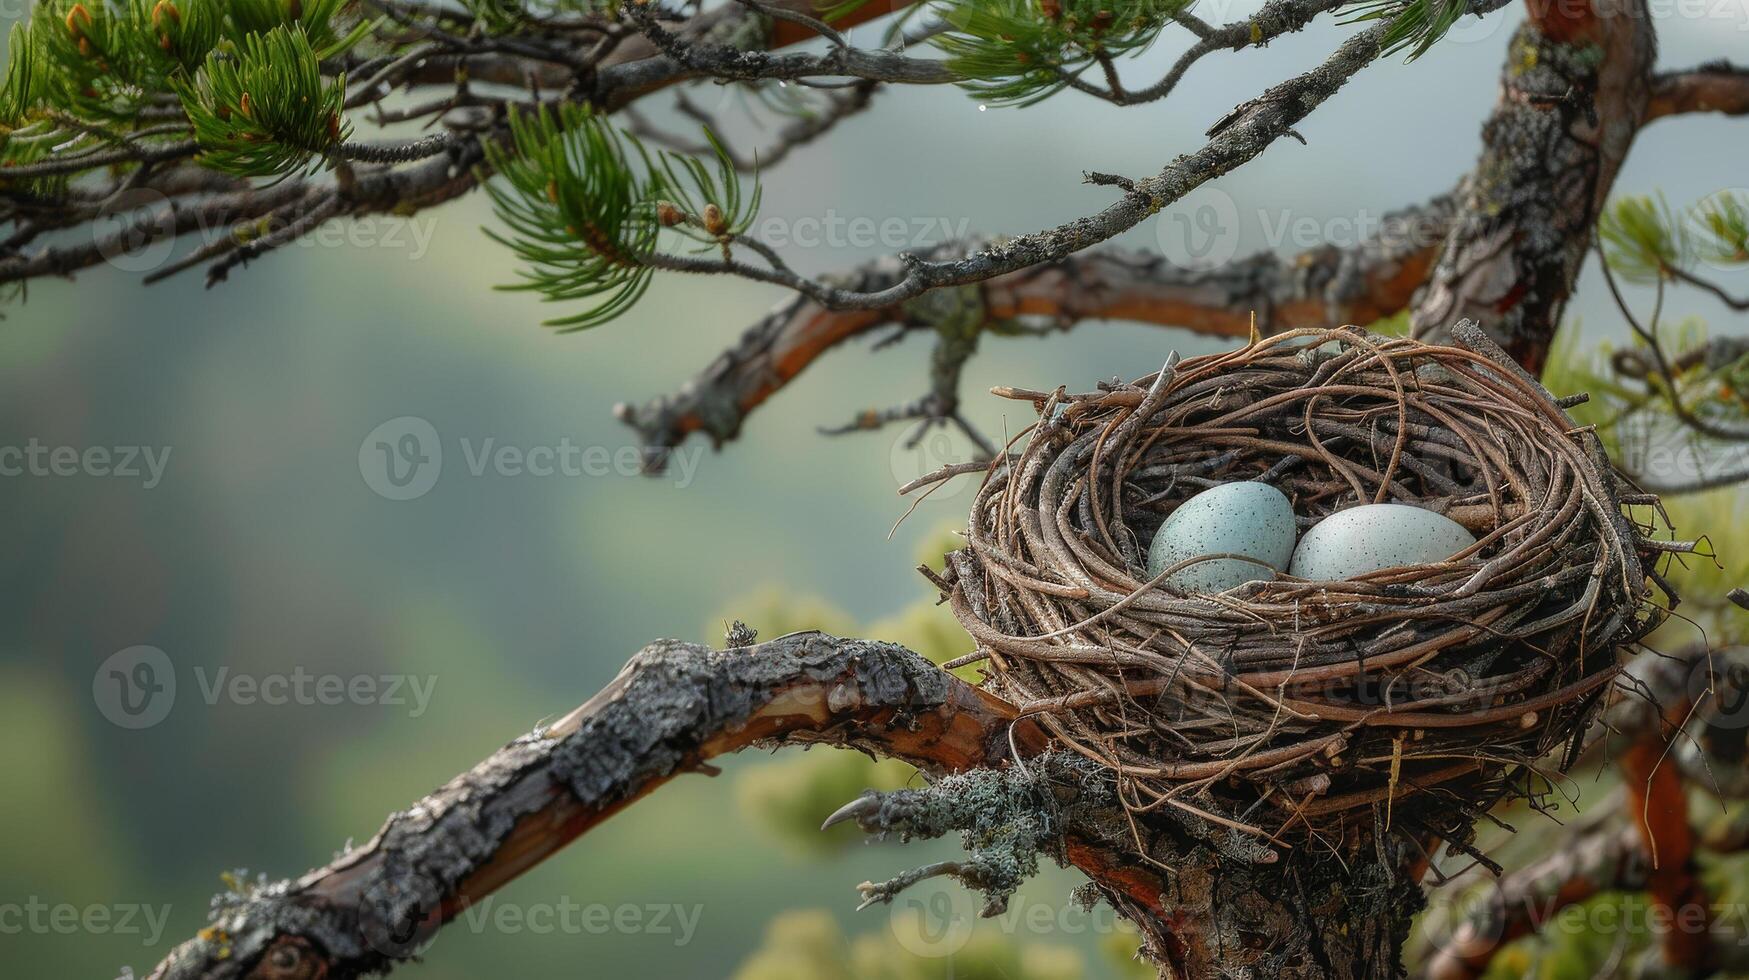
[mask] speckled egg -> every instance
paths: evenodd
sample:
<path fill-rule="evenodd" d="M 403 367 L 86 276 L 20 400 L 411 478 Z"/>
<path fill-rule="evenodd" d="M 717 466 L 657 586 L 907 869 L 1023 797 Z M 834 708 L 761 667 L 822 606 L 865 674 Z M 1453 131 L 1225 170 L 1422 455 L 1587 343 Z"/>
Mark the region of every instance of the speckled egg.
<path fill-rule="evenodd" d="M 1340 581 L 1387 568 L 1441 562 L 1475 543 L 1475 537 L 1465 528 L 1444 515 L 1410 505 L 1390 503 L 1357 506 L 1333 514 L 1306 531 L 1293 555 L 1289 573 L 1308 580 Z"/>
<path fill-rule="evenodd" d="M 1187 592 L 1218 593 L 1251 581 L 1271 579 L 1288 564 L 1294 550 L 1296 528 L 1293 510 L 1287 497 L 1273 486 L 1245 480 L 1213 487 L 1188 499 L 1171 514 L 1154 537 L 1149 550 L 1148 571 L 1150 578 L 1187 559 L 1210 554 L 1244 555 L 1257 561 L 1228 558 L 1199 562 L 1174 573 L 1166 582 Z"/>

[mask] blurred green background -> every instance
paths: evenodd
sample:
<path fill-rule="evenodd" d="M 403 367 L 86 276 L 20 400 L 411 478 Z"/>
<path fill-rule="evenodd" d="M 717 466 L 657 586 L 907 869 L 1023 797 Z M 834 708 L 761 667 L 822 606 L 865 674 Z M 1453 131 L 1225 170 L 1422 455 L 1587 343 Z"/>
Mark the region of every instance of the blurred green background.
<path fill-rule="evenodd" d="M 293 876 L 375 831 L 383 818 L 526 729 L 581 702 L 653 637 L 720 642 L 727 619 L 743 618 L 767 636 L 813 624 L 961 652 L 966 642 L 918 603 L 930 595 L 912 567 L 964 513 L 968 492 L 938 493 L 889 536 L 905 506 L 894 486 L 968 450 L 951 439 L 906 451 L 903 430 L 826 440 L 814 429 L 922 394 L 928 345 L 918 338 L 873 355 L 864 342 L 831 354 L 753 416 L 739 442 L 662 478 L 471 475 L 463 445 L 626 447 L 610 406 L 675 389 L 781 297 L 775 290 L 735 281 L 664 276 L 633 314 L 593 333 L 558 337 L 536 325 L 555 311 L 492 286 L 514 279 L 510 255 L 479 233 L 490 212 L 477 197 L 409 220 L 385 219 L 271 255 L 208 292 L 194 273 L 148 289 L 122 268 L 36 286 L 0 326 L 0 446 L 147 447 L 171 453 L 162 480 L 40 476 L 1 478 L 0 597 L 0 849 L 0 972 L 13 977 L 105 977 L 145 968 L 201 925 L 223 869 Z M 926 888 L 915 904 L 854 914 L 855 884 L 953 853 L 954 845 L 811 845 L 796 831 L 871 781 L 903 782 L 905 774 L 809 757 L 732 759 L 720 778 L 683 777 L 503 892 L 499 909 L 443 933 L 417 976 L 448 980 L 512 968 L 527 979 L 623 975 L 807 977 L 1118 977 L 1125 943 L 1107 912 L 1081 913 L 1069 898 L 1077 876 L 1052 870 L 1022 894 L 1015 917 L 982 925 L 957 961 L 919 939 L 909 919 L 964 897 Z M 1202 131 L 1232 105 L 1322 57 L 1342 31 L 1327 24 L 1253 54 L 1201 63 L 1172 101 L 1127 112 L 1066 94 L 1032 110 L 987 111 L 954 90 L 882 93 L 875 110 L 765 174 L 765 217 L 921 220 L 990 233 L 1026 231 L 1097 209 L 1110 194 L 1079 184 L 1082 169 L 1142 173 L 1200 144 Z M 1447 189 L 1472 162 L 1515 10 L 1460 31 L 1416 64 L 1379 63 L 1300 127 L 1311 145 L 1285 142 L 1219 184 L 1240 214 L 1238 252 L 1302 247 L 1279 234 L 1287 217 L 1332 234 Z M 1170 349 L 1202 353 L 1225 343 L 1158 328 L 1099 323 L 1044 340 L 988 340 L 968 372 L 969 415 L 992 434 L 1024 425 L 1011 404 L 981 395 L 993 383 L 1080 386 L 1154 370 Z M 1641 138 L 1618 187 L 1686 201 L 1748 183 L 1742 123 L 1696 118 L 1661 124 Z M 271 704 L 202 691 L 221 667 L 241 676 L 417 677 L 430 703 Z M 376 494 L 360 472 L 360 445 L 378 425 L 408 415 L 431 423 L 445 456 L 432 490 L 406 502 Z M 102 711 L 105 660 L 137 644 L 165 651 L 179 686 L 167 718 L 141 730 L 117 726 Z M 1663 60 L 1684 65 L 1720 55 L 1744 14 L 1661 23 Z M 55 918 L 61 910 L 167 908 L 162 934 Z M 1589 272 L 1572 314 L 1596 340 L 1621 333 L 1597 275 Z M 892 249 L 828 245 L 783 251 L 804 272 L 841 269 Z M 566 907 L 605 907 L 634 925 L 598 930 L 535 925 Z M 1723 306 L 1686 294 L 1673 312 L 1729 323 Z M 1177 54 L 1177 40 L 1143 57 L 1137 77 L 1158 72 Z M 1124 243 L 1157 249 L 1164 233 L 1150 226 Z M 1231 20 L 1257 5 L 1232 3 L 1203 16 Z M 735 95 L 707 87 L 736 120 Z"/>

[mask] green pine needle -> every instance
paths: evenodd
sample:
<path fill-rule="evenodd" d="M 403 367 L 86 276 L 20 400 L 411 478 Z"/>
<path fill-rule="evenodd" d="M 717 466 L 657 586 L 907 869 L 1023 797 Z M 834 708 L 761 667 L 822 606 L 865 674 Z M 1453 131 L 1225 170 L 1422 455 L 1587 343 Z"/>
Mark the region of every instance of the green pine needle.
<path fill-rule="evenodd" d="M 958 0 L 941 12 L 953 29 L 933 40 L 947 54 L 946 67 L 965 78 L 961 85 L 975 97 L 996 105 L 1027 106 L 1043 100 L 1067 87 L 1067 79 L 1078 76 L 1096 63 L 1099 56 L 1111 58 L 1140 54 L 1152 43 L 1173 16 L 1188 6 L 1188 0 Z"/>
<path fill-rule="evenodd" d="M 6 90 L 0 109 L 17 121 L 31 108 L 48 105 L 82 119 L 120 125 L 134 124 L 152 96 L 183 89 L 218 50 L 248 53 L 251 44 L 276 30 L 299 27 L 321 61 L 360 39 L 370 24 L 361 21 L 347 37 L 337 37 L 334 21 L 350 0 L 38 0 L 26 25 L 14 31 Z"/>
<path fill-rule="evenodd" d="M 0 124 L 11 127 L 21 124 L 30 109 L 34 107 L 40 97 L 40 73 L 38 63 L 41 55 L 34 47 L 33 37 L 26 24 L 20 23 L 13 26 L 8 39 L 9 56 L 3 87 L 0 87 Z"/>
<path fill-rule="evenodd" d="M 546 325 L 568 332 L 602 325 L 629 310 L 649 287 L 653 272 L 648 260 L 657 250 L 662 212 L 689 217 L 672 229 L 704 247 L 726 249 L 728 240 L 749 228 L 759 203 L 758 189 L 745 196 L 726 153 L 711 134 L 706 134 L 716 151 L 715 166 L 675 153 L 651 154 L 633 137 L 581 108 L 512 116 L 510 147 L 488 147 L 488 162 L 504 179 L 486 187 L 509 234 L 486 233 L 513 250 L 526 265 L 522 282 L 500 288 L 540 292 L 547 301 L 590 301 L 582 312 L 546 321 Z"/>
<path fill-rule="evenodd" d="M 89 119 L 131 123 L 150 95 L 164 91 L 170 79 L 192 73 L 219 40 L 224 8 L 218 0 L 94 0 L 88 3 L 50 0 L 36 4 L 28 25 L 28 42 L 23 50 L 32 62 L 34 99 Z"/>
<path fill-rule="evenodd" d="M 1742 195 L 1727 191 L 1716 194 L 1697 205 L 1691 215 L 1691 222 L 1694 226 L 1697 249 L 1706 260 L 1719 264 L 1739 264 L 1749 262 L 1749 205 Z"/>
<path fill-rule="evenodd" d="M 350 130 L 343 116 L 344 76 L 330 83 L 321 76 L 317 54 L 301 26 L 278 26 L 263 34 L 250 34 L 235 49 L 214 51 L 193 81 L 174 83 L 202 150 L 202 162 L 216 169 L 245 176 L 280 176 L 320 164 L 317 159 L 345 139 Z"/>
<path fill-rule="evenodd" d="M 280 27 L 300 27 L 312 46 L 326 57 L 329 53 L 326 49 L 337 41 L 334 18 L 348 0 L 229 0 L 231 38 L 241 44 L 250 35 L 264 35 Z"/>
<path fill-rule="evenodd" d="M 564 331 L 587 329 L 613 319 L 634 305 L 648 288 L 652 273 L 643 260 L 655 247 L 659 225 L 618 135 L 599 116 L 573 111 L 550 113 L 543 108 L 537 115 L 519 114 L 511 118 L 514 153 L 492 147 L 488 158 L 508 186 L 486 185 L 501 220 L 512 230 L 509 237 L 488 229 L 486 234 L 510 248 L 532 267 L 522 273 L 526 282 L 502 288 L 536 290 L 550 301 L 597 300 L 582 313 L 545 322 Z"/>
<path fill-rule="evenodd" d="M 1342 23 L 1351 23 L 1389 18 L 1391 22 L 1382 41 L 1384 53 L 1390 55 L 1411 47 L 1407 60 L 1414 61 L 1423 55 L 1442 39 L 1470 9 L 1470 0 L 1364 0 L 1352 6 L 1353 13 Z"/>
<path fill-rule="evenodd" d="M 1644 196 L 1626 196 L 1615 201 L 1599 215 L 1598 232 L 1606 260 L 1612 269 L 1629 281 L 1649 283 L 1669 277 L 1669 270 L 1683 266 L 1692 256 L 1691 243 L 1684 227 L 1676 220 L 1663 200 Z"/>

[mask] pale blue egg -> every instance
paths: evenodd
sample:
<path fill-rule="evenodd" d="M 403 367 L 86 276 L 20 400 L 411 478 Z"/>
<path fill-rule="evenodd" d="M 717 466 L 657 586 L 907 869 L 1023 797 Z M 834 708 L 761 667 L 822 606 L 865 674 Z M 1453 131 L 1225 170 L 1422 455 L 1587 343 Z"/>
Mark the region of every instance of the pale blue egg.
<path fill-rule="evenodd" d="M 1221 592 L 1251 581 L 1273 579 L 1288 563 L 1294 551 L 1296 528 L 1291 502 L 1279 489 L 1263 483 L 1244 481 L 1215 486 L 1188 499 L 1174 511 L 1156 533 L 1149 550 L 1148 573 L 1151 578 L 1187 559 L 1213 554 L 1245 555 L 1256 561 L 1228 558 L 1197 562 L 1173 574 L 1166 582 L 1184 591 L 1204 593 Z"/>
<path fill-rule="evenodd" d="M 1476 542 L 1468 530 L 1446 516 L 1411 505 L 1388 503 L 1357 506 L 1331 515 L 1306 531 L 1295 552 L 1288 572 L 1297 577 L 1319 581 L 1340 581 L 1387 568 L 1443 562 Z"/>

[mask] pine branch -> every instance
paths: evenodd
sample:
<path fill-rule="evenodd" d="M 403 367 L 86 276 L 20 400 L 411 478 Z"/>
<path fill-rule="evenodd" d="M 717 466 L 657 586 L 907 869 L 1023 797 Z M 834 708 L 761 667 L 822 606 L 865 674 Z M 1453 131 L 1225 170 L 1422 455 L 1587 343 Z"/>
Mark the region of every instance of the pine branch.
<path fill-rule="evenodd" d="M 204 166 L 239 175 L 271 177 L 301 169 L 344 143 L 351 127 L 343 115 L 345 75 L 331 81 L 323 77 L 313 39 L 300 28 L 280 26 L 261 34 L 250 34 L 236 52 L 212 52 L 192 81 L 174 83 L 194 132 Z"/>
<path fill-rule="evenodd" d="M 442 925 L 679 774 L 711 771 L 709 759 L 745 748 L 827 743 L 911 762 L 931 778 L 929 789 L 867 798 L 850 809 L 866 828 L 927 837 L 963 830 L 971 856 L 951 865 L 967 883 L 991 891 L 990 912 L 1042 854 L 1087 873 L 1100 895 L 1142 928 L 1145 953 L 1177 975 L 1206 976 L 1225 966 L 1283 978 L 1396 976 L 1400 943 L 1419 899 L 1411 872 L 1413 846 L 1395 838 L 1378 842 L 1376 863 L 1326 862 L 1316 874 L 1304 862 L 1267 860 L 1219 827 L 1188 819 L 1127 820 L 1109 776 L 1082 760 L 1048 753 L 1042 732 L 1007 705 L 898 646 L 809 632 L 721 652 L 667 640 L 646 648 L 602 691 L 555 723 L 525 734 L 387 822 L 370 841 L 293 880 L 232 880 L 214 903 L 210 925 L 169 953 L 148 980 L 232 980 L 275 977 L 348 977 L 385 972 L 419 956 Z"/>
<path fill-rule="evenodd" d="M 522 57 L 532 66 L 561 63 L 586 75 L 559 106 L 593 105 L 610 112 L 656 89 L 699 75 L 735 79 L 847 77 L 933 83 L 952 79 L 940 66 L 887 51 L 868 52 L 837 45 L 823 55 L 772 54 L 750 49 L 747 38 L 766 31 L 747 7 L 701 14 L 673 29 L 659 21 L 652 7 L 627 10 L 649 47 L 593 14 L 575 21 L 536 18 L 527 36 L 504 37 L 456 30 L 468 21 L 403 4 L 387 4 L 392 16 L 416 38 L 407 51 L 360 60 L 345 50 L 364 35 L 357 28 L 344 38 L 307 14 L 296 28 L 276 27 L 263 34 L 246 33 L 233 52 L 209 51 L 196 79 L 177 84 L 206 164 L 248 174 L 284 173 L 336 160 L 403 161 L 445 149 L 436 139 L 391 146 L 348 142 L 343 106 L 363 104 L 387 84 L 441 84 L 443 69 L 451 68 L 454 98 L 429 107 L 453 132 L 483 139 L 489 150 L 508 144 L 509 130 L 479 114 L 482 108 L 513 109 L 507 100 L 483 101 L 470 90 L 463 59 L 431 69 L 431 63 L 464 54 Z M 1094 216 L 955 260 L 914 263 L 892 290 L 859 296 L 797 275 L 758 243 L 739 235 L 720 261 L 656 255 L 649 264 L 677 271 L 727 273 L 791 287 L 828 306 L 873 309 L 908 300 L 939 286 L 967 284 L 1062 257 L 1116 235 L 1201 183 L 1257 154 L 1375 56 L 1383 25 L 1352 38 L 1324 67 L 1287 82 L 1235 111 L 1203 151 L 1170 165 L 1156 177 L 1133 182 L 1124 200 Z M 616 274 L 587 286 L 585 280 L 624 265 L 592 263 L 573 269 L 573 288 L 560 294 L 620 297 L 605 308 L 610 313 L 624 309 L 637 292 L 621 293 Z M 17 280 L 45 267 L 68 272 L 80 266 L 69 255 L 0 255 L 0 281 Z M 332 49 L 367 82 L 357 99 L 343 99 L 339 79 L 312 70 L 311 51 Z M 159 151 L 128 147 L 116 158 L 62 154 L 64 172 L 89 171 L 99 162 L 140 163 Z M 15 192 L 17 241 L 29 241 L 40 233 L 26 212 L 42 195 L 34 186 Z M 280 81 L 297 97 L 282 103 L 250 92 L 269 88 Z M 734 243 L 760 256 L 764 265 L 749 264 L 728 254 Z M 579 54 L 575 39 L 594 36 L 597 61 Z M 576 321 L 596 322 L 587 310 Z"/>
<path fill-rule="evenodd" d="M 967 285 L 1058 260 L 1108 240 L 1132 228 L 1201 185 L 1257 156 L 1380 55 L 1385 24 L 1353 34 L 1320 67 L 1280 84 L 1234 110 L 1211 131 L 1209 142 L 1196 152 L 1175 159 L 1154 176 L 1134 181 L 1121 200 L 1092 215 L 1039 232 L 1009 238 L 959 258 L 930 260 L 903 255 L 904 275 L 884 289 L 862 291 L 803 277 L 782 266 L 766 268 L 726 259 L 722 261 L 663 259 L 660 266 L 679 272 L 730 274 L 791 288 L 829 309 L 870 311 L 890 308 L 936 288 Z M 1495 6 L 1500 0 L 1482 0 Z"/>

